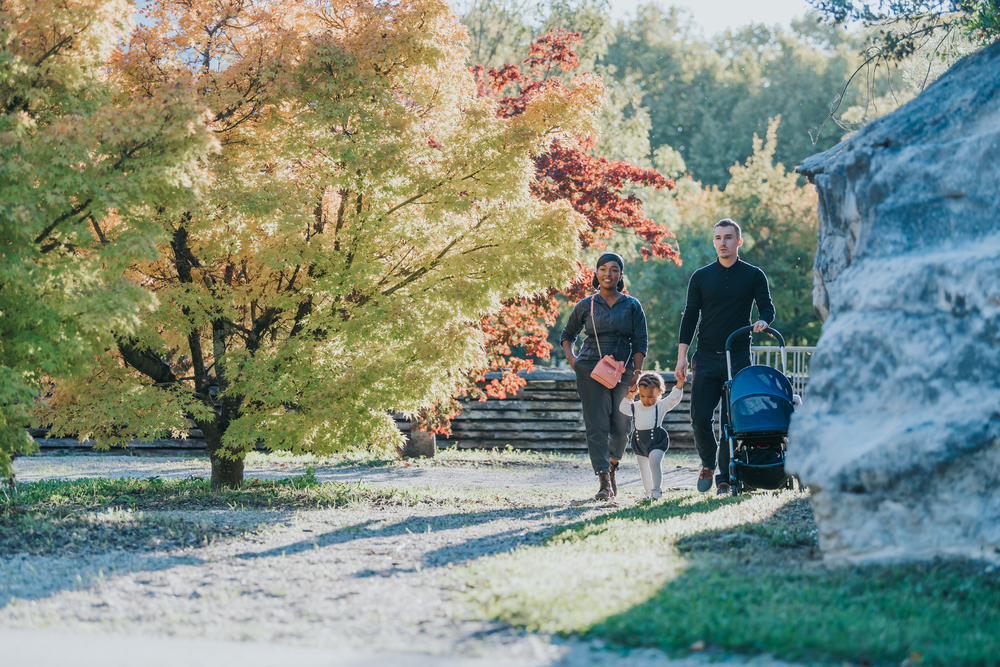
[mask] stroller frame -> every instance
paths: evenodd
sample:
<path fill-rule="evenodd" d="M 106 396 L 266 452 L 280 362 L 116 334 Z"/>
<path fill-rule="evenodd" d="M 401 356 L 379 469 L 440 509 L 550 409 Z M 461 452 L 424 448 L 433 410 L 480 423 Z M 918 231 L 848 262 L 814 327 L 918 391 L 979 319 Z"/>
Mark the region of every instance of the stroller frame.
<path fill-rule="evenodd" d="M 727 418 L 722 425 L 723 437 L 728 441 L 730 465 L 730 479 L 731 495 L 758 488 L 770 489 L 793 488 L 794 477 L 784 474 L 785 447 L 787 440 L 787 427 L 783 430 L 739 434 L 734 427 L 732 396 L 733 380 L 731 347 L 733 340 L 748 333 L 753 334 L 753 326 L 747 326 L 733 332 L 727 339 L 725 346 L 727 369 L 727 381 L 724 386 L 724 396 Z M 772 463 L 755 465 L 749 463 L 749 449 L 753 445 L 759 450 L 775 452 L 778 460 Z M 740 478 L 739 470 L 742 466 L 778 480 L 761 485 L 752 484 Z M 782 378 L 787 381 L 787 355 L 784 337 L 776 330 L 769 327 L 763 331 L 778 340 L 782 367 L 781 372 Z M 737 459 L 737 454 L 744 454 L 748 457 L 745 463 Z M 791 394 L 793 410 L 795 401 Z"/>

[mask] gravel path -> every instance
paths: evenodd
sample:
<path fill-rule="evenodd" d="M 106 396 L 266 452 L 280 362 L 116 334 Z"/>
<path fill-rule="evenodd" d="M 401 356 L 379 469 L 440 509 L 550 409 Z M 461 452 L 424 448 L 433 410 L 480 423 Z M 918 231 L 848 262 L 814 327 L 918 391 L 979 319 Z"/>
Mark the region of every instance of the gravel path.
<path fill-rule="evenodd" d="M 345 660 L 321 664 L 426 664 L 435 655 L 433 664 L 618 665 L 627 657 L 587 644 L 529 635 L 475 617 L 461 602 L 454 568 L 476 559 L 541 542 L 566 525 L 598 516 L 637 501 L 642 491 L 634 461 L 625 462 L 618 505 L 592 502 L 594 478 L 583 459 L 563 458 L 552 462 L 526 465 L 459 465 L 313 466 L 320 481 L 356 482 L 395 487 L 464 488 L 497 495 L 493 504 L 395 506 L 300 510 L 195 510 L 148 512 L 226 527 L 217 542 L 173 550 L 119 550 L 33 556 L 17 554 L 0 557 L 0 633 L 62 632 L 111 633 L 153 643 L 173 636 L 178 654 L 200 642 L 259 642 L 293 646 L 307 655 L 341 655 Z M 21 458 L 16 464 L 18 480 L 91 477 L 208 476 L 208 461 L 196 459 L 90 456 Z M 269 477 L 301 474 L 307 466 L 271 463 L 248 468 L 247 476 Z M 684 466 L 668 471 L 664 487 L 693 487 L 698 469 Z M 629 665 L 667 664 L 667 657 L 654 650 L 627 655 Z M 268 664 L 264 650 L 246 664 Z M 231 527 L 247 532 L 234 538 Z"/>

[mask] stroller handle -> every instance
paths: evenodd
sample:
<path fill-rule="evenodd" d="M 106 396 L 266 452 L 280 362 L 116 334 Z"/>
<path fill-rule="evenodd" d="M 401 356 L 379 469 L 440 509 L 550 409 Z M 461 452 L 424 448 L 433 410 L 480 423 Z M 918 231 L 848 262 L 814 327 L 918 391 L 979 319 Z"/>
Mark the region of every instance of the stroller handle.
<path fill-rule="evenodd" d="M 737 336 L 741 336 L 753 332 L 753 326 L 747 326 L 734 331 L 727 339 L 725 346 L 726 359 L 727 365 L 727 376 L 730 383 L 733 378 L 732 370 L 731 349 L 732 342 Z M 787 375 L 787 362 L 784 337 L 778 331 L 768 326 L 764 332 L 776 337 L 780 345 L 779 349 L 781 357 L 782 367 L 782 373 Z"/>
<path fill-rule="evenodd" d="M 730 352 L 732 342 L 736 337 L 753 332 L 753 326 L 746 326 L 735 331 L 728 337 L 725 346 L 726 352 Z M 785 342 L 782 335 L 776 330 L 770 327 L 764 330 L 764 332 L 777 338 L 781 347 L 785 347 Z"/>

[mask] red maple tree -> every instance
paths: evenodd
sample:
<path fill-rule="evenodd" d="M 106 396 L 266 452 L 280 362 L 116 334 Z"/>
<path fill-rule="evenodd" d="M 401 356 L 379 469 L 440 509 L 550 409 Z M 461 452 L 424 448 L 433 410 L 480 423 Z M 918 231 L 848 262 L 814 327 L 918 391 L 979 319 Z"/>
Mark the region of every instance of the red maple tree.
<path fill-rule="evenodd" d="M 670 259 L 681 264 L 679 253 L 667 240 L 674 237 L 668 228 L 646 217 L 642 200 L 628 190 L 640 187 L 674 189 L 674 182 L 652 169 L 641 168 L 623 161 L 596 157 L 589 153 L 597 147 L 595 137 L 577 137 L 571 146 L 557 141 L 547 153 L 535 158 L 536 179 L 532 187 L 533 195 L 546 201 L 566 200 L 590 222 L 580 235 L 581 247 L 602 249 L 616 227 L 630 230 L 648 244 L 640 249 L 645 262 L 651 257 Z M 515 394 L 526 382 L 519 373 L 532 371 L 534 365 L 533 358 L 549 358 L 552 346 L 547 342 L 548 328 L 555 325 L 559 310 L 558 291 L 554 287 L 547 295 L 507 302 L 498 314 L 482 320 L 489 366 L 475 370 L 457 382 L 456 398 L 422 415 L 418 421 L 419 428 L 441 434 L 450 434 L 450 421 L 462 411 L 458 397 L 468 396 L 482 400 Z M 481 66 L 473 67 L 480 95 L 496 99 L 499 116 L 510 117 L 522 114 L 532 97 L 553 91 L 570 94 L 562 76 L 580 67 L 575 47 L 582 44 L 581 34 L 559 28 L 539 37 L 531 46 L 527 57 L 520 66 L 509 64 L 487 71 Z M 579 273 L 573 284 L 563 292 L 572 304 L 591 293 L 592 268 L 579 263 Z M 501 372 L 501 378 L 485 381 L 488 372 Z M 526 357 L 514 356 L 514 348 L 525 348 Z"/>

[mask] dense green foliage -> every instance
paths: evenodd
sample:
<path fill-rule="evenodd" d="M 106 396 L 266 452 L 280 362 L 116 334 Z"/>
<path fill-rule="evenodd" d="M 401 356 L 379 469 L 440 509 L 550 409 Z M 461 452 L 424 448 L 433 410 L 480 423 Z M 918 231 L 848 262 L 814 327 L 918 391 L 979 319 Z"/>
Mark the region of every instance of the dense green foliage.
<path fill-rule="evenodd" d="M 111 329 L 127 334 L 135 329 L 139 316 L 157 304 L 156 296 L 121 278 L 123 268 L 133 261 L 152 257 L 163 232 L 155 219 L 169 208 L 191 202 L 207 178 L 200 162 L 214 145 L 202 107 L 182 79 L 163 80 L 140 98 L 129 98 L 100 70 L 128 24 L 132 6 L 121 0 L 38 1 L 0 3 L 0 478 L 9 475 L 12 454 L 34 447 L 25 430 L 29 410 L 50 377 L 81 376 L 94 354 L 112 344 Z"/>
<path fill-rule="evenodd" d="M 618 76 L 642 81 L 642 106 L 647 109 L 651 120 L 650 143 L 654 149 L 665 144 L 679 151 L 692 175 L 703 183 L 723 186 L 729 179 L 728 168 L 750 156 L 752 133 L 764 134 L 769 118 L 779 115 L 783 118 L 783 140 L 775 157 L 792 168 L 804 158 L 833 146 L 841 139 L 840 133 L 826 132 L 817 137 L 819 127 L 857 65 L 858 40 L 808 17 L 793 22 L 790 30 L 756 24 L 708 39 L 700 38 L 682 10 L 642 5 L 635 19 L 618 25 L 606 59 Z M 852 104 L 860 93 L 856 86 L 849 91 Z"/>
<path fill-rule="evenodd" d="M 471 62 L 489 67 L 516 61 L 534 35 L 556 26 L 581 32 L 584 42 L 580 52 L 582 67 L 602 74 L 612 92 L 602 120 L 606 138 L 597 151 L 603 156 L 627 159 L 639 165 L 665 144 L 679 152 L 693 177 L 705 184 L 722 186 L 729 180 L 729 167 L 750 157 L 752 133 L 765 134 L 769 117 L 783 117 L 783 139 L 777 150 L 776 159 L 791 168 L 810 155 L 830 147 L 843 137 L 839 131 L 818 131 L 837 101 L 842 111 L 886 90 L 885 82 L 876 81 L 872 90 L 857 84 L 843 90 L 862 59 L 857 53 L 866 41 L 863 36 L 823 23 L 811 14 L 792 21 L 790 29 L 756 24 L 706 38 L 685 10 L 653 2 L 638 6 L 635 18 L 615 23 L 601 0 L 565 0 L 551 4 L 496 0 L 480 0 L 466 3 L 464 19 L 471 33 Z"/>

